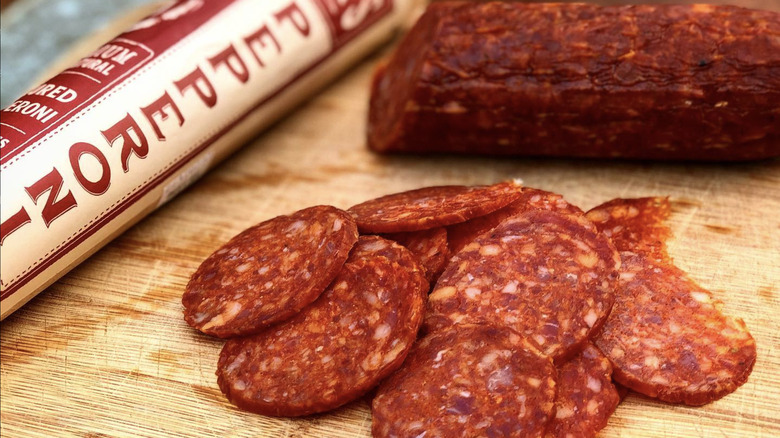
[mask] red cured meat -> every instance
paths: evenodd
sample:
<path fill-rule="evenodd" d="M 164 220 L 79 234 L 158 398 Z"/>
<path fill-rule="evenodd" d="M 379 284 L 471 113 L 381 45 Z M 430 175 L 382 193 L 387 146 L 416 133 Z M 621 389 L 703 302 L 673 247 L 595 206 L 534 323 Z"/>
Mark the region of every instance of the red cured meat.
<path fill-rule="evenodd" d="M 297 416 L 323 412 L 338 407 L 363 395 L 400 366 L 416 338 L 422 319 L 426 291 L 422 286 L 427 284 L 419 267 L 413 270 L 407 267 L 416 265 L 413 255 L 406 249 L 394 243 L 377 244 L 381 237 L 361 237 L 356 247 L 333 282 L 317 301 L 308 306 L 292 319 L 253 336 L 228 340 L 220 354 L 217 373 L 219 386 L 231 402 L 243 409 L 271 416 Z M 375 247 L 378 252 L 365 248 Z"/>
<path fill-rule="evenodd" d="M 520 196 L 520 183 L 515 181 L 507 181 L 488 186 L 441 186 L 429 187 L 393 194 L 370 200 L 354 206 L 348 210 L 355 218 L 361 233 L 390 233 L 416 231 L 449 225 L 490 213 L 509 204 Z"/>
<path fill-rule="evenodd" d="M 418 258 L 410 251 L 411 257 L 398 257 L 399 245 L 398 243 L 380 236 L 360 236 L 360 245 L 355 246 L 349 256 L 354 259 L 365 259 L 379 257 L 383 257 L 391 261 L 406 270 L 423 273 L 415 277 L 419 282 L 419 288 L 426 291 L 426 302 L 427 300 L 427 294 L 430 290 L 430 285 L 425 276 L 425 271 Z"/>
<path fill-rule="evenodd" d="M 340 270 L 358 238 L 356 224 L 349 214 L 332 206 L 314 206 L 287 216 L 280 216 L 254 226 L 237 235 L 207 258 L 191 277 L 182 298 L 186 323 L 205 333 L 223 338 L 251 334 L 293 316 L 319 296 Z"/>
<path fill-rule="evenodd" d="M 611 378 L 612 367 L 608 359 L 593 345 L 589 344 L 579 354 L 559 367 L 558 372 L 556 403 L 556 413 L 547 429 L 546 438 L 582 438 L 595 437 L 599 431 L 606 426 L 609 418 L 622 400 Z"/>
<path fill-rule="evenodd" d="M 494 228 L 503 221 L 508 218 L 533 209 L 556 211 L 562 213 L 582 216 L 585 212 L 564 200 L 561 195 L 533 188 L 523 187 L 519 198 L 507 206 L 492 213 L 447 227 L 447 236 L 451 253 L 455 254 L 481 234 Z"/>
<path fill-rule="evenodd" d="M 587 213 L 604 232 L 610 231 L 621 252 L 622 263 L 614 307 L 601 332 L 594 340 L 595 344 L 613 363 L 615 381 L 635 391 L 667 402 L 700 405 L 719 399 L 746 382 L 756 360 L 756 345 L 743 321 L 725 315 L 720 311 L 721 303 L 714 299 L 711 293 L 695 283 L 682 271 L 674 266 L 665 251 L 664 239 L 670 234 L 661 220 L 668 214 L 668 200 L 659 198 L 653 199 L 614 200 Z"/>
<path fill-rule="evenodd" d="M 623 263 L 617 289 L 615 305 L 601 332 L 593 341 L 613 362 L 616 381 L 637 392 L 669 402 L 702 405 L 721 398 L 746 382 L 756 360 L 756 345 L 743 321 L 726 316 L 719 311 L 720 303 L 713 299 L 711 293 L 697 285 L 683 272 L 670 264 L 654 262 L 642 255 L 622 252 Z"/>
<path fill-rule="evenodd" d="M 646 198 L 624 199 L 619 198 L 611 200 L 587 212 L 587 218 L 593 222 L 613 243 L 618 251 L 629 251 L 641 253 L 653 259 L 668 259 L 666 242 L 672 234 L 665 222 L 669 215 L 671 210 L 668 198 L 648 197 Z"/>
<path fill-rule="evenodd" d="M 550 360 L 537 352 L 517 334 L 508 329 L 489 326 L 456 326 L 424 337 L 416 344 L 402 368 L 382 383 L 372 403 L 372 433 L 375 438 L 406 437 L 446 438 L 453 437 L 541 437 L 554 411 L 555 385 L 555 369 Z"/>
<path fill-rule="evenodd" d="M 626 387 L 614 381 L 614 379 L 613 378 L 613 383 L 620 397 L 621 402 L 627 398 L 630 392 L 630 390 Z"/>
<path fill-rule="evenodd" d="M 425 272 L 426 278 L 430 284 L 434 284 L 443 271 L 450 256 L 448 245 L 448 237 L 447 230 L 442 227 L 414 232 L 400 233 L 395 233 L 384 235 L 384 237 L 397 242 L 411 251 L 419 260 Z"/>
<path fill-rule="evenodd" d="M 612 308 L 619 256 L 607 239 L 595 231 L 585 218 L 540 209 L 510 218 L 491 231 L 479 237 L 453 257 L 430 295 L 424 326 L 424 331 L 431 332 L 453 324 L 486 323 L 501 325 L 511 328 L 529 339 L 538 349 L 559 362 L 579 351 L 587 340 L 602 324 Z"/>
<path fill-rule="evenodd" d="M 368 146 L 376 152 L 436 153 L 559 156 L 677 160 L 749 160 L 780 156 L 780 13 L 729 6 L 697 5 L 660 5 L 600 6 L 589 4 L 528 4 L 521 2 L 444 2 L 431 4 L 375 79 L 369 106 Z"/>

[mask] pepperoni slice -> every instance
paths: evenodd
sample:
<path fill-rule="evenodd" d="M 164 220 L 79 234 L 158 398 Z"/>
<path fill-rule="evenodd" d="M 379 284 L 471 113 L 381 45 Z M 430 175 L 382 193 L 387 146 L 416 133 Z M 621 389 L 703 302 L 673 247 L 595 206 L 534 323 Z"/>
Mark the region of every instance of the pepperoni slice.
<path fill-rule="evenodd" d="M 618 254 L 604 236 L 591 229 L 587 219 L 550 211 L 531 211 L 509 219 L 468 245 L 452 259 L 430 296 L 424 327 L 427 333 L 451 324 L 474 323 L 502 324 L 527 337 L 541 351 L 559 362 L 579 351 L 592 333 L 599 328 L 608 315 L 614 300 L 613 290 L 619 264 Z"/>
<path fill-rule="evenodd" d="M 616 381 L 637 392 L 668 402 L 701 405 L 721 398 L 746 382 L 756 360 L 756 344 L 742 320 L 725 316 L 719 309 L 720 303 L 712 298 L 712 294 L 695 283 L 682 271 L 674 266 L 666 253 L 664 241 L 669 232 L 662 220 L 668 213 L 668 199 L 611 200 L 587 213 L 605 233 L 611 234 L 621 251 L 622 264 L 617 289 L 615 305 L 599 336 L 594 339 L 595 344 L 612 362 Z"/>
<path fill-rule="evenodd" d="M 609 418 L 617 407 L 621 400 L 619 393 L 611 379 L 612 369 L 610 362 L 599 350 L 589 343 L 579 354 L 558 368 L 558 389 L 555 402 L 556 408 L 556 414 L 548 426 L 546 436 L 547 438 L 595 437 L 599 431 L 606 426 Z"/>
<path fill-rule="evenodd" d="M 755 362 L 756 350 L 755 342 L 742 320 L 725 316 L 718 309 L 720 303 L 712 298 L 711 293 L 691 281 L 684 272 L 669 264 L 655 262 L 642 255 L 622 252 L 623 261 L 614 309 L 594 343 L 609 357 L 615 368 L 615 380 L 640 393 L 669 402 L 702 405 L 721 398 L 746 382 Z"/>
<path fill-rule="evenodd" d="M 518 437 L 541 436 L 554 412 L 555 384 L 555 369 L 550 360 L 539 353 L 517 334 L 508 329 L 489 326 L 456 326 L 424 337 L 414 347 L 403 367 L 381 385 L 372 403 L 372 432 L 374 437 Z"/>
<path fill-rule="evenodd" d="M 342 210 L 329 206 L 314 206 L 287 216 L 280 216 L 258 224 L 240 233 L 207 258 L 191 277 L 182 298 L 185 320 L 191 326 L 207 334 L 225 338 L 253 334 L 271 325 L 290 318 L 319 297 L 341 268 L 358 238 L 356 225 L 352 217 Z"/>
<path fill-rule="evenodd" d="M 363 395 L 400 366 L 416 338 L 422 319 L 427 284 L 412 254 L 400 245 L 375 237 L 361 237 L 354 250 L 333 282 L 319 298 L 290 320 L 250 337 L 230 339 L 225 345 L 220 355 L 217 373 L 219 386 L 228 399 L 242 409 L 272 416 L 297 416 L 323 412 L 338 407 Z"/>
<path fill-rule="evenodd" d="M 395 233 L 384 235 L 384 237 L 397 242 L 408 249 L 417 256 L 424 270 L 429 283 L 434 284 L 443 271 L 448 261 L 450 256 L 447 231 L 444 227 L 433 228 L 433 229 L 402 233 Z"/>
<path fill-rule="evenodd" d="M 615 387 L 620 397 L 621 402 L 627 398 L 630 392 L 630 390 L 626 387 L 614 381 L 614 378 L 613 380 L 613 384 Z"/>
<path fill-rule="evenodd" d="M 449 225 L 490 213 L 507 205 L 520 196 L 520 183 L 516 181 L 508 181 L 488 186 L 441 186 L 429 187 L 388 195 L 353 206 L 348 210 L 355 218 L 361 233 L 390 233 L 416 231 Z"/>
<path fill-rule="evenodd" d="M 582 210 L 564 200 L 562 196 L 558 194 L 528 187 L 523 187 L 519 198 L 510 204 L 492 213 L 474 218 L 469 221 L 447 226 L 448 240 L 451 252 L 455 254 L 482 234 L 494 228 L 508 218 L 532 210 L 547 210 L 580 216 L 584 214 Z"/>
<path fill-rule="evenodd" d="M 631 199 L 614 199 L 594 208 L 587 212 L 587 216 L 613 243 L 618 251 L 627 251 L 643 253 L 653 259 L 668 259 L 666 243 L 671 234 L 669 227 L 665 223 L 671 210 L 668 198 L 648 197 Z"/>

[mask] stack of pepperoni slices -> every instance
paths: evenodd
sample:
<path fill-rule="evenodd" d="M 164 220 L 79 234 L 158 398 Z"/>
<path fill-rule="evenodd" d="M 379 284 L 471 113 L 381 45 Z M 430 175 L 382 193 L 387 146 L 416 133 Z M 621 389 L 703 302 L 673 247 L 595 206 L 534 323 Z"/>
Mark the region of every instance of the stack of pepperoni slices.
<path fill-rule="evenodd" d="M 231 402 L 246 410 L 273 416 L 300 416 L 328 411 L 358 398 L 378 386 L 372 403 L 373 435 L 379 437 L 431 437 L 484 436 L 488 437 L 595 436 L 620 402 L 619 385 L 668 402 L 702 405 L 728 394 L 746 381 L 755 360 L 755 343 L 741 320 L 723 316 L 712 296 L 675 267 L 666 252 L 668 200 L 657 198 L 611 201 L 585 213 L 556 194 L 520 186 L 515 180 L 492 185 L 428 187 L 369 200 L 345 211 L 321 205 L 269 220 L 242 232 L 206 259 L 194 274 L 184 294 L 185 319 L 194 329 L 228 339 L 218 360 L 218 384 Z"/>

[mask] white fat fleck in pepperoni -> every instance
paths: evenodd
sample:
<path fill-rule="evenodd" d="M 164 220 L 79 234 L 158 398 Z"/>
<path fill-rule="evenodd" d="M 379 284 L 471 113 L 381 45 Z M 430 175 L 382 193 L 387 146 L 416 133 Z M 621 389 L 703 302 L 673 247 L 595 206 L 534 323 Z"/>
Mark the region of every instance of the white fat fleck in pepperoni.
<path fill-rule="evenodd" d="M 587 376 L 587 388 L 596 393 L 600 392 L 602 387 L 601 382 L 601 381 L 591 376 Z"/>
<path fill-rule="evenodd" d="M 250 263 L 244 263 L 239 265 L 235 268 L 236 272 L 241 273 L 248 271 L 252 266 L 252 264 Z"/>
<path fill-rule="evenodd" d="M 375 332 L 374 330 L 373 338 L 379 340 L 384 339 L 388 337 L 392 329 L 390 325 L 385 323 L 383 323 L 376 327 Z"/>
<path fill-rule="evenodd" d="M 556 418 L 559 419 L 566 419 L 572 417 L 574 414 L 574 410 L 569 406 L 559 406 L 556 411 Z"/>
<path fill-rule="evenodd" d="M 289 225 L 287 229 L 284 231 L 288 234 L 291 234 L 298 233 L 307 228 L 307 223 L 301 220 L 298 220 Z"/>
<path fill-rule="evenodd" d="M 599 406 L 599 402 L 593 399 L 592 399 L 588 401 L 588 402 L 586 410 L 590 415 L 594 415 L 598 412 Z"/>
<path fill-rule="evenodd" d="M 528 383 L 528 384 L 535 388 L 537 388 L 542 384 L 542 380 L 537 378 L 531 377 L 530 377 L 526 380 Z"/>
<path fill-rule="evenodd" d="M 376 293 L 375 293 L 368 291 L 364 291 L 363 293 L 363 297 L 366 301 L 366 302 L 372 306 L 376 306 L 379 302 Z"/>
<path fill-rule="evenodd" d="M 501 253 L 501 247 L 497 245 L 485 245 L 480 248 L 480 254 L 484 256 L 492 256 L 497 255 Z"/>
<path fill-rule="evenodd" d="M 470 287 L 465 289 L 464 294 L 470 299 L 474 299 L 478 296 L 480 295 L 481 291 L 479 288 Z"/>
<path fill-rule="evenodd" d="M 240 353 L 242 354 L 237 355 L 231 363 L 231 364 L 227 366 L 226 371 L 226 372 L 231 373 L 235 371 L 246 359 L 246 354 L 244 353 Z"/>
<path fill-rule="evenodd" d="M 243 304 L 239 302 L 232 301 L 230 302 L 226 302 L 222 307 L 222 312 L 213 317 L 210 321 L 206 323 L 202 326 L 205 331 L 212 327 L 225 324 L 228 320 L 229 321 L 239 314 L 243 308 Z"/>
<path fill-rule="evenodd" d="M 597 321 L 598 320 L 598 316 L 595 310 L 591 308 L 588 311 L 584 318 L 584 320 L 588 326 L 589 327 L 593 327 Z"/>
<path fill-rule="evenodd" d="M 507 365 L 495 371 L 488 376 L 487 381 L 487 387 L 489 391 L 496 391 L 501 387 L 505 387 L 513 384 L 514 375 L 511 368 Z"/>
<path fill-rule="evenodd" d="M 519 283 L 517 280 L 512 280 L 506 284 L 502 290 L 503 293 L 507 293 L 512 294 L 517 292 L 517 288 Z"/>
<path fill-rule="evenodd" d="M 599 261 L 598 255 L 593 252 L 589 252 L 583 253 L 577 255 L 576 259 L 579 263 L 587 268 L 593 268 Z"/>

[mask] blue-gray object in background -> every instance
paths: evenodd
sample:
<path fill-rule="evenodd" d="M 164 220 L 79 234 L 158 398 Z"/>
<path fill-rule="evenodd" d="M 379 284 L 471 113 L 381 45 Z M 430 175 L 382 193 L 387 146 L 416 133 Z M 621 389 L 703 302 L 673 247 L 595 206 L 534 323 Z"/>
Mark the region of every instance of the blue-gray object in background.
<path fill-rule="evenodd" d="M 151 0 L 18 0 L 5 9 L 0 17 L 0 107 L 6 107 L 35 84 L 31 83 L 47 65 L 59 59 L 70 46 L 128 10 L 143 4 L 150 3 Z"/>

